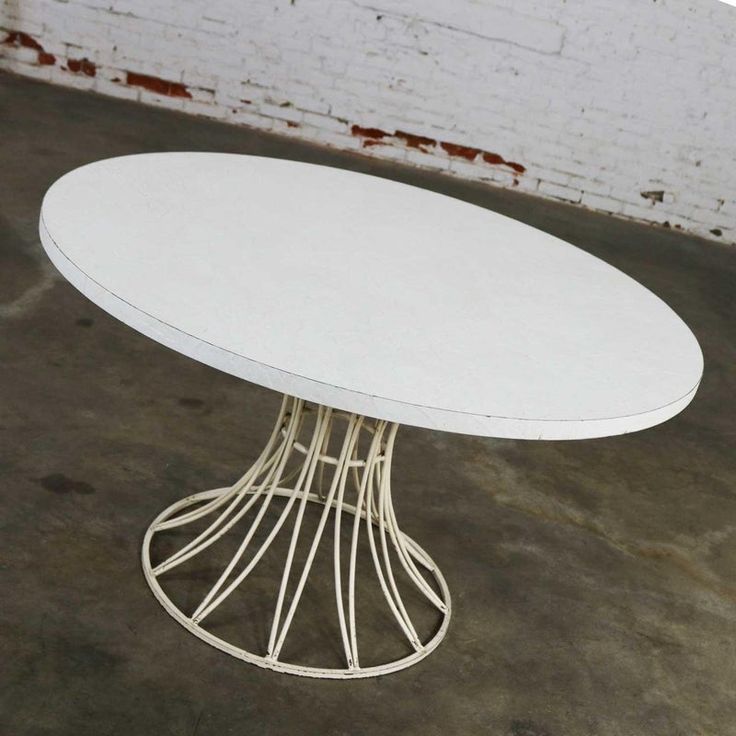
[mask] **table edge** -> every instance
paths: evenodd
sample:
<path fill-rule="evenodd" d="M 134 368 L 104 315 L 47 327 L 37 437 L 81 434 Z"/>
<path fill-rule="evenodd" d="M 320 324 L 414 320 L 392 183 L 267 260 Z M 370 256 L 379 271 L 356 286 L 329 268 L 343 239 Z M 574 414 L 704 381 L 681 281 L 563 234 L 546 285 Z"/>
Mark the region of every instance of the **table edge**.
<path fill-rule="evenodd" d="M 44 249 L 57 270 L 79 291 L 96 305 L 123 323 L 166 347 L 216 369 L 267 388 L 338 409 L 411 426 L 463 434 L 510 439 L 545 440 L 589 439 L 620 435 L 642 430 L 664 422 L 681 412 L 692 400 L 701 382 L 702 372 L 695 385 L 683 396 L 665 405 L 641 413 L 596 419 L 535 419 L 506 417 L 470 413 L 403 402 L 356 391 L 325 383 L 267 365 L 204 341 L 158 319 L 120 298 L 83 272 L 61 249 L 46 228 L 42 206 L 39 221 L 39 234 Z"/>

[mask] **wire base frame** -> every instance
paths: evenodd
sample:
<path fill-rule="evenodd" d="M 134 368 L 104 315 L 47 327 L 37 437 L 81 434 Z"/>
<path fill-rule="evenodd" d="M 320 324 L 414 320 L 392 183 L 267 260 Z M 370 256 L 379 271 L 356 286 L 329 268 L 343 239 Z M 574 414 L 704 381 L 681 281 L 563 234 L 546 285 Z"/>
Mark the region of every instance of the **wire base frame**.
<path fill-rule="evenodd" d="M 411 666 L 431 653 L 445 637 L 451 613 L 450 594 L 443 576 L 430 556 L 398 527 L 391 497 L 390 475 L 397 424 L 344 413 L 285 395 L 269 441 L 252 467 L 231 487 L 205 491 L 183 498 L 160 513 L 146 531 L 141 552 L 144 575 L 155 596 L 168 613 L 193 634 L 226 653 L 256 665 L 281 672 L 317 678 L 346 679 L 379 676 Z M 243 584 L 291 517 L 292 525 L 289 544 L 271 621 L 267 645 L 262 653 L 254 653 L 219 638 L 204 627 L 205 619 Z M 281 653 L 321 544 L 328 544 L 332 536 L 335 599 L 323 608 L 336 610 L 345 667 L 316 667 L 282 661 Z M 370 559 L 386 605 L 405 643 L 407 655 L 379 665 L 361 666 L 356 608 L 356 576 L 358 568 L 358 541 L 362 533 L 367 539 Z M 233 532 L 243 536 L 237 550 L 194 610 L 184 613 L 164 591 L 165 574 L 192 559 L 224 537 L 249 513 L 255 517 L 246 529 Z M 397 562 L 404 581 L 411 581 L 423 603 L 437 611 L 441 621 L 431 637 L 420 638 L 399 589 L 393 567 Z M 207 527 L 159 563 L 152 564 L 151 549 L 154 536 L 196 523 Z M 305 527 L 303 521 L 308 503 L 323 505 L 302 569 L 295 565 L 296 549 Z M 287 501 L 263 540 L 263 521 L 275 496 Z M 336 441 L 340 451 L 331 455 L 327 451 Z M 335 425 L 346 427 L 341 441 Z M 340 539 L 349 530 L 349 545 Z M 331 521 L 333 534 L 324 534 Z M 324 484 L 325 471 L 332 479 Z M 346 501 L 350 492 L 356 503 Z M 253 543 L 258 532 L 259 544 Z M 360 446 L 368 449 L 361 455 Z"/>

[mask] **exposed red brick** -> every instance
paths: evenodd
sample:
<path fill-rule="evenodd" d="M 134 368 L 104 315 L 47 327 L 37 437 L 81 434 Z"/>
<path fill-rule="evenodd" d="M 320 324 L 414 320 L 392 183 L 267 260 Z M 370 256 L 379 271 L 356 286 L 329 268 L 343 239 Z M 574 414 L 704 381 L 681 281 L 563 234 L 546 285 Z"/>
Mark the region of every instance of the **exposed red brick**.
<path fill-rule="evenodd" d="M 54 65 L 56 61 L 55 55 L 46 52 L 43 47 L 38 41 L 28 34 L 20 31 L 10 31 L 2 43 L 6 45 L 29 48 L 33 49 L 37 51 L 37 60 L 40 65 Z"/>
<path fill-rule="evenodd" d="M 408 147 L 417 149 L 426 153 L 428 149 L 438 145 L 438 141 L 428 137 L 413 134 L 397 129 L 393 135 L 383 130 L 376 128 L 366 128 L 355 124 L 350 127 L 352 135 L 364 138 L 362 148 L 388 144 L 382 139 L 389 138 L 396 138 L 402 140 Z M 439 146 L 451 156 L 462 158 L 469 161 L 474 161 L 480 155 L 487 164 L 507 166 L 519 175 L 525 173 L 526 169 L 523 165 L 512 161 L 508 161 L 498 154 L 482 150 L 474 147 L 457 144 L 445 141 L 440 141 Z M 518 180 L 514 179 L 514 186 L 518 186 Z"/>
<path fill-rule="evenodd" d="M 299 123 L 291 121 L 287 121 L 287 126 L 291 128 L 298 128 L 300 127 Z"/>
<path fill-rule="evenodd" d="M 30 48 L 43 52 L 44 50 L 40 43 L 28 34 L 18 31 L 9 31 L 7 37 L 3 40 L 3 44 L 5 44 Z"/>
<path fill-rule="evenodd" d="M 501 156 L 495 153 L 489 152 L 484 152 L 482 157 L 485 162 L 492 165 L 503 165 L 507 166 L 518 173 L 522 174 L 526 171 L 526 167 L 516 162 L 507 161 Z"/>
<path fill-rule="evenodd" d="M 162 79 L 148 75 L 131 72 L 126 72 L 126 81 L 128 85 L 141 87 L 158 94 L 173 97 L 191 98 L 191 94 L 183 84 Z"/>
<path fill-rule="evenodd" d="M 388 132 L 375 128 L 367 128 L 356 125 L 352 125 L 351 132 L 353 136 L 358 136 L 370 139 L 380 139 L 390 135 Z"/>
<path fill-rule="evenodd" d="M 395 136 L 405 141 L 406 145 L 412 148 L 416 148 L 426 152 L 425 146 L 433 147 L 437 144 L 436 140 L 423 136 L 413 134 L 398 130 L 397 129 Z"/>
<path fill-rule="evenodd" d="M 505 160 L 500 155 L 493 153 L 487 152 L 483 152 L 483 160 L 487 163 L 494 165 L 501 165 L 505 163 Z"/>
<path fill-rule="evenodd" d="M 441 142 L 440 145 L 449 155 L 463 158 L 469 161 L 473 161 L 481 152 L 480 149 L 446 142 Z"/>
<path fill-rule="evenodd" d="M 67 63 L 68 70 L 74 73 L 81 73 L 92 78 L 96 76 L 96 65 L 92 62 L 85 58 L 80 59 L 69 59 Z"/>

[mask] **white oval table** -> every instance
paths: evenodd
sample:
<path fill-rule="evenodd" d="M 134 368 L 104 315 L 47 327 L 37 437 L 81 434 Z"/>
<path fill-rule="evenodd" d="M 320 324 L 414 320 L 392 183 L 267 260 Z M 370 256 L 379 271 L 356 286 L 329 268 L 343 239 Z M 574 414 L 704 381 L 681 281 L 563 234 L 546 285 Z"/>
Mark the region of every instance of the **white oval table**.
<path fill-rule="evenodd" d="M 254 465 L 232 487 L 193 494 L 163 511 L 150 525 L 143 544 L 143 569 L 154 594 L 170 614 L 194 634 L 234 656 L 271 669 L 318 677 L 366 677 L 402 669 L 427 655 L 443 639 L 450 617 L 450 595 L 441 573 L 428 554 L 400 530 L 393 508 L 390 467 L 399 424 L 492 437 L 527 439 L 582 439 L 634 432 L 668 420 L 687 406 L 699 386 L 704 363 L 697 341 L 682 320 L 655 295 L 606 263 L 556 238 L 499 214 L 438 194 L 380 178 L 309 164 L 242 155 L 199 153 L 164 153 L 127 156 L 93 163 L 64 175 L 47 192 L 41 210 L 40 236 L 49 257 L 68 280 L 98 306 L 153 339 L 203 363 L 285 394 L 272 434 Z M 207 631 L 206 618 L 247 580 L 280 531 L 290 537 L 264 651 L 250 652 Z M 339 624 L 344 667 L 322 667 L 286 661 L 280 656 L 319 547 L 331 544 L 334 558 L 334 601 L 324 601 L 325 616 L 331 608 Z M 397 633 L 405 639 L 406 655 L 362 667 L 356 600 L 356 576 L 375 574 Z M 192 610 L 182 611 L 165 592 L 166 575 L 231 534 L 241 540 L 227 564 Z M 439 624 L 429 636 L 419 635 L 405 604 L 398 573 L 438 615 Z M 162 560 L 151 560 L 151 539 L 199 523 L 197 534 Z M 304 560 L 295 563 L 306 506 L 323 505 Z M 264 536 L 266 511 L 278 498 L 283 508 Z"/>

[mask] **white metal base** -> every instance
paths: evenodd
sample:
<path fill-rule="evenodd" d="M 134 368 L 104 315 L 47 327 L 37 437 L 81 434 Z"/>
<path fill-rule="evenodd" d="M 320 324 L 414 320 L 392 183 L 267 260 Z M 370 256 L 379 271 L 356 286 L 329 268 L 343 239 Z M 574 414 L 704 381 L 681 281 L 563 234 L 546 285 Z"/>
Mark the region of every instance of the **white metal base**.
<path fill-rule="evenodd" d="M 142 552 L 143 571 L 153 593 L 170 615 L 196 636 L 231 655 L 265 668 L 303 676 L 339 679 L 379 676 L 405 668 L 427 656 L 446 635 L 451 609 L 449 591 L 440 570 L 422 548 L 398 528 L 391 498 L 390 471 L 397 425 L 342 413 L 323 406 L 308 407 L 303 400 L 285 396 L 271 437 L 255 464 L 233 486 L 197 493 L 170 506 L 156 518 L 146 532 Z M 259 655 L 223 640 L 203 627 L 204 620 L 245 582 L 291 516 L 295 516 L 265 651 Z M 284 661 L 279 657 L 309 578 L 312 565 L 330 516 L 332 520 L 333 565 L 335 600 L 323 610 L 336 609 L 345 661 L 343 668 L 315 667 Z M 368 542 L 371 562 L 385 602 L 397 626 L 389 634 L 403 636 L 408 654 L 380 665 L 360 666 L 356 594 L 356 575 L 361 527 Z M 162 585 L 166 573 L 193 559 L 231 531 L 243 537 L 236 551 L 195 609 L 187 614 L 174 604 Z M 415 586 L 425 604 L 438 612 L 441 621 L 432 635 L 420 638 L 405 605 L 393 567 L 397 561 L 405 583 Z M 207 525 L 174 553 L 154 565 L 150 559 L 153 536 L 195 524 Z M 308 501 L 323 506 L 300 573 L 290 578 Z M 263 521 L 274 497 L 287 498 L 284 508 L 258 547 L 246 555 Z M 335 423 L 345 420 L 347 426 L 336 454 L 329 454 Z M 350 545 L 341 542 L 342 523 L 351 524 Z M 238 523 L 250 513 L 255 517 L 244 529 Z M 432 576 L 436 585 L 430 585 L 420 567 Z M 349 555 L 346 576 L 343 554 Z M 309 435 L 306 443 L 301 441 L 301 434 Z"/>

